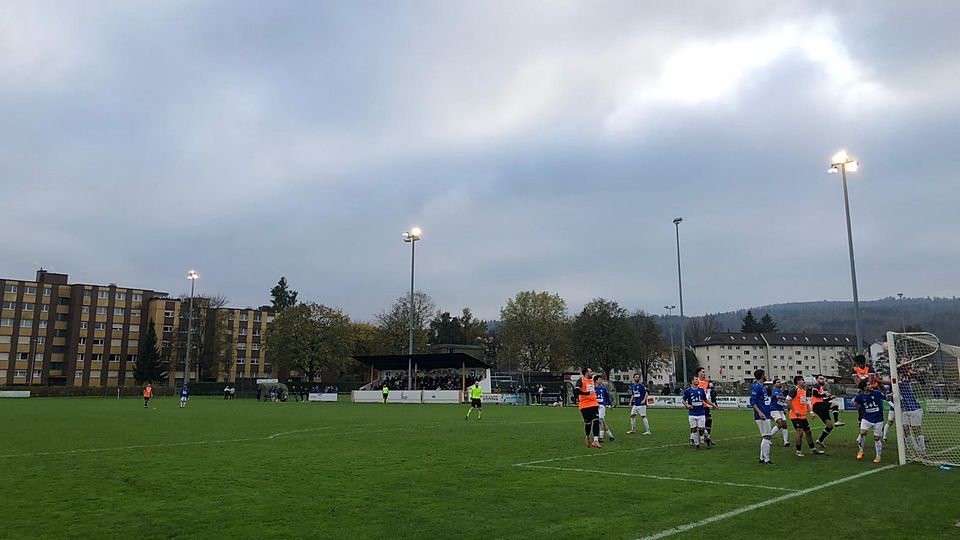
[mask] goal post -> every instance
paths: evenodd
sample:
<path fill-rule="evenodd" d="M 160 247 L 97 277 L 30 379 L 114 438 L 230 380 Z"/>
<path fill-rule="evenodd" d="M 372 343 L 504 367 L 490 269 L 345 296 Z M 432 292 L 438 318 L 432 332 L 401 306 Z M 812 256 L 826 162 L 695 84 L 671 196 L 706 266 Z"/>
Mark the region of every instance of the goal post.
<path fill-rule="evenodd" d="M 900 333 L 888 331 L 885 351 L 889 366 L 899 459 L 900 463 L 916 462 L 928 465 L 947 465 L 960 466 L 960 347 L 941 343 L 935 334 L 924 332 Z"/>

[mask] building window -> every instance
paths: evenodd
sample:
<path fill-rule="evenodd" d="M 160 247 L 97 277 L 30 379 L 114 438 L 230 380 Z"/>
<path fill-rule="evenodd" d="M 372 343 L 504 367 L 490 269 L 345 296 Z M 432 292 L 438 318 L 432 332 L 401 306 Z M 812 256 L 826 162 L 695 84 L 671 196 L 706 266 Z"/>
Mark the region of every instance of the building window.
<path fill-rule="evenodd" d="M 140 326 L 138 325 L 131 325 L 130 328 L 130 332 L 139 332 L 140 330 Z"/>
<path fill-rule="evenodd" d="M 239 330 L 239 335 L 242 336 L 246 336 L 247 332 L 246 331 L 246 327 L 241 327 Z"/>
<path fill-rule="evenodd" d="M 23 328 L 32 328 L 33 326 L 33 320 L 31 319 L 21 319 L 20 322 L 20 327 Z"/>
<path fill-rule="evenodd" d="M 83 306 L 81 310 L 81 313 L 84 315 L 88 315 L 90 314 L 90 310 L 89 306 Z"/>
<path fill-rule="evenodd" d="M 114 314 L 116 315 L 114 316 L 123 317 L 124 315 L 124 309 L 122 308 L 115 308 Z"/>
<path fill-rule="evenodd" d="M 107 307 L 103 306 L 96 308 L 96 314 L 99 315 L 107 315 Z"/>
<path fill-rule="evenodd" d="M 41 307 L 41 312 L 44 313 L 48 313 L 49 311 L 49 305 L 47 304 L 42 304 Z"/>
<path fill-rule="evenodd" d="M 75 371 L 75 379 L 80 380 L 82 380 L 83 376 L 83 372 L 82 370 L 79 370 Z"/>
<path fill-rule="evenodd" d="M 237 350 L 245 350 L 246 348 L 246 344 L 244 343 L 237 343 L 236 346 Z"/>
<path fill-rule="evenodd" d="M 109 299 L 109 291 L 104 290 L 100 290 L 99 292 L 98 290 L 98 299 Z"/>
<path fill-rule="evenodd" d="M 52 289 L 49 287 L 45 287 L 43 290 L 43 296 L 46 297 L 50 297 L 52 292 Z"/>
<path fill-rule="evenodd" d="M 21 361 L 28 361 L 29 359 L 29 353 L 27 352 L 20 352 L 22 353 L 18 353 L 18 360 Z"/>
<path fill-rule="evenodd" d="M 83 330 L 88 329 L 88 322 L 81 322 L 80 325 L 80 329 Z"/>
<path fill-rule="evenodd" d="M 29 311 L 31 312 L 35 310 L 35 304 L 33 303 L 24 303 L 23 306 L 23 311 Z"/>
<path fill-rule="evenodd" d="M 131 309 L 131 317 L 140 317 L 141 315 L 141 310 L 139 309 Z"/>
<path fill-rule="evenodd" d="M 27 373 L 26 370 L 15 370 L 14 373 L 14 377 L 17 378 L 25 378 Z"/>
<path fill-rule="evenodd" d="M 84 298 L 91 298 L 92 294 L 92 291 L 88 290 L 84 290 L 83 294 Z"/>
<path fill-rule="evenodd" d="M 93 340 L 93 346 L 97 347 L 101 347 L 104 346 L 105 340 L 103 339 L 99 339 L 99 338 Z"/>
<path fill-rule="evenodd" d="M 259 343 L 253 343 L 252 346 L 252 350 L 254 351 L 258 351 L 259 349 Z"/>
<path fill-rule="evenodd" d="M 78 341 L 78 345 L 85 345 L 86 343 L 86 339 L 85 337 L 81 337 Z"/>
<path fill-rule="evenodd" d="M 112 326 L 112 330 L 115 332 L 122 332 L 123 330 L 123 324 L 121 323 L 114 323 Z"/>
<path fill-rule="evenodd" d="M 9 284 L 5 286 L 5 293 L 16 293 L 18 290 L 18 286 Z"/>
<path fill-rule="evenodd" d="M 62 297 L 58 299 L 58 305 L 63 306 L 69 306 L 70 304 L 70 299 L 65 297 Z"/>
<path fill-rule="evenodd" d="M 45 337 L 39 337 L 36 339 L 36 343 L 39 345 L 44 345 L 45 343 Z"/>
<path fill-rule="evenodd" d="M 102 361 L 102 359 L 103 355 L 99 353 L 94 353 L 96 354 L 92 354 L 92 359 L 91 357 L 92 362 L 97 363 L 103 362 Z"/>
<path fill-rule="evenodd" d="M 120 361 L 120 355 L 118 354 L 111 354 L 110 356 L 109 354 L 109 359 L 110 363 L 119 363 Z"/>
<path fill-rule="evenodd" d="M 69 315 L 67 314 L 62 313 L 58 313 L 56 319 L 57 321 L 64 322 L 68 322 L 70 319 Z"/>
<path fill-rule="evenodd" d="M 26 286 L 24 292 L 25 295 L 36 295 L 37 291 L 36 287 L 28 286 Z"/>
<path fill-rule="evenodd" d="M 245 358 L 243 357 L 238 357 L 236 360 L 237 365 L 244 365 L 245 363 Z"/>
<path fill-rule="evenodd" d="M 10 310 L 12 311 L 16 309 L 16 303 L 11 301 L 5 301 L 4 300 L 2 309 L 5 310 Z"/>
<path fill-rule="evenodd" d="M 240 316 L 240 321 L 242 322 L 246 322 L 247 320 L 247 315 L 246 313 L 242 313 Z"/>
<path fill-rule="evenodd" d="M 172 326 L 166 325 L 168 326 L 163 326 L 163 332 L 169 332 L 167 333 L 173 332 L 173 326 Z"/>
<path fill-rule="evenodd" d="M 170 318 L 174 317 L 174 311 L 170 310 L 166 310 L 164 313 L 164 315 L 166 318 Z"/>
<path fill-rule="evenodd" d="M 127 361 L 130 362 L 135 362 L 138 360 L 138 356 L 136 355 L 128 355 L 127 357 Z"/>
<path fill-rule="evenodd" d="M 85 353 L 81 353 L 77 354 L 76 359 L 77 364 L 82 364 L 85 360 Z"/>
<path fill-rule="evenodd" d="M 97 330 L 106 330 L 106 323 L 104 322 L 96 322 L 95 325 L 94 329 Z"/>
<path fill-rule="evenodd" d="M 137 293 L 133 293 L 132 296 L 132 301 L 137 302 L 142 301 L 142 294 Z"/>
<path fill-rule="evenodd" d="M 115 295 L 115 299 L 118 301 L 122 301 L 125 300 L 125 293 L 119 292 L 118 291 Z"/>

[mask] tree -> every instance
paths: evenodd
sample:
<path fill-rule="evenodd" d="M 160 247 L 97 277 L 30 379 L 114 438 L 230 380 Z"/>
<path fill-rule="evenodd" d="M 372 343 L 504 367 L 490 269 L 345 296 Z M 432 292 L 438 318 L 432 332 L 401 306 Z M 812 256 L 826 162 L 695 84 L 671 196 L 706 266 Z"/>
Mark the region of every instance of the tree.
<path fill-rule="evenodd" d="M 764 313 L 758 324 L 758 333 L 772 333 L 777 332 L 778 326 L 774 319 L 768 313 Z"/>
<path fill-rule="evenodd" d="M 855 349 L 842 349 L 837 356 L 837 373 L 842 377 L 850 376 L 853 373 L 854 361 L 856 354 Z"/>
<path fill-rule="evenodd" d="M 629 320 L 637 336 L 637 347 L 633 356 L 636 361 L 634 367 L 638 368 L 641 374 L 641 379 L 645 382 L 650 380 L 652 375 L 657 374 L 664 370 L 672 368 L 672 352 L 667 344 L 661 331 L 654 318 L 642 311 L 638 311 L 630 316 Z"/>
<path fill-rule="evenodd" d="M 316 375 L 322 370 L 327 370 L 342 373 L 352 361 L 350 357 L 354 344 L 349 317 L 339 309 L 313 303 L 308 303 L 288 308 L 278 315 L 266 330 L 265 343 L 271 361 L 277 368 L 296 369 L 307 375 L 309 381 L 313 382 Z"/>
<path fill-rule="evenodd" d="M 575 317 L 572 324 L 572 335 L 576 358 L 584 364 L 608 375 L 612 370 L 624 370 L 633 365 L 634 355 L 638 350 L 638 337 L 627 317 L 627 311 L 615 302 L 597 297 L 586 304 L 580 314 Z"/>
<path fill-rule="evenodd" d="M 454 317 L 448 312 L 437 311 L 429 325 L 429 343 L 434 344 L 459 344 L 482 345 L 487 333 L 487 325 L 486 321 L 475 319 L 469 308 L 463 308 L 460 317 Z"/>
<path fill-rule="evenodd" d="M 405 295 L 398 298 L 390 309 L 381 312 L 376 315 L 378 332 L 377 347 L 380 351 L 390 354 L 404 354 L 408 352 L 410 322 L 409 317 L 409 296 Z M 430 297 L 421 291 L 417 291 L 414 296 L 414 352 L 424 352 L 429 350 L 429 335 L 427 326 L 432 314 L 436 310 L 435 305 Z"/>
<path fill-rule="evenodd" d="M 701 342 L 706 338 L 721 331 L 721 326 L 714 316 L 710 315 L 706 315 L 701 317 L 688 319 L 687 322 L 685 332 L 686 343 L 688 347 Z"/>
<path fill-rule="evenodd" d="M 760 332 L 759 328 L 759 324 L 753 315 L 751 310 L 748 310 L 746 315 L 743 319 L 740 331 L 743 333 L 756 333 Z"/>
<path fill-rule="evenodd" d="M 499 331 L 502 348 L 499 355 L 516 361 L 518 369 L 540 371 L 571 367 L 569 328 L 566 302 L 558 295 L 545 292 L 524 291 L 519 293 L 501 309 L 501 323 Z"/>
<path fill-rule="evenodd" d="M 353 342 L 352 354 L 360 356 L 379 354 L 381 352 L 377 348 L 377 327 L 372 324 L 365 322 L 351 322 L 351 334 Z"/>
<path fill-rule="evenodd" d="M 191 371 L 196 368 L 197 380 L 216 380 L 220 372 L 228 373 L 233 364 L 234 352 L 227 329 L 227 319 L 223 315 L 222 310 L 229 300 L 223 295 L 193 297 L 193 316 L 192 325 L 189 319 L 190 313 L 190 299 L 186 296 L 180 296 L 181 305 L 180 316 L 174 341 L 174 347 L 177 353 L 178 368 L 182 370 L 186 357 L 188 330 L 192 329 L 192 335 L 189 340 L 191 349 L 190 353 Z"/>
<path fill-rule="evenodd" d="M 154 321 L 150 320 L 145 337 L 140 341 L 138 355 L 134 373 L 134 377 L 137 384 L 140 385 L 146 382 L 158 382 L 165 381 L 167 377 L 167 368 L 161 360 L 161 354 L 157 344 L 157 336 Z"/>
<path fill-rule="evenodd" d="M 276 286 L 272 288 L 270 293 L 272 298 L 272 309 L 278 314 L 286 309 L 297 305 L 297 300 L 298 292 L 294 290 L 289 289 L 287 281 L 282 275 Z"/>

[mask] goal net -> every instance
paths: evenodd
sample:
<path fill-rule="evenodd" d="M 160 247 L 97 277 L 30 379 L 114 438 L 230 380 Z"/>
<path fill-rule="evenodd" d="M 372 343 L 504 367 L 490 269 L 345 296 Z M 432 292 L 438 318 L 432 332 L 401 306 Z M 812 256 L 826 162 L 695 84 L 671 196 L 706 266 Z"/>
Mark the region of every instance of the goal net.
<path fill-rule="evenodd" d="M 886 346 L 887 358 L 894 401 L 894 408 L 900 463 L 917 462 L 929 465 L 947 465 L 960 466 L 960 347 L 941 343 L 935 335 L 926 332 L 908 333 L 888 332 Z"/>

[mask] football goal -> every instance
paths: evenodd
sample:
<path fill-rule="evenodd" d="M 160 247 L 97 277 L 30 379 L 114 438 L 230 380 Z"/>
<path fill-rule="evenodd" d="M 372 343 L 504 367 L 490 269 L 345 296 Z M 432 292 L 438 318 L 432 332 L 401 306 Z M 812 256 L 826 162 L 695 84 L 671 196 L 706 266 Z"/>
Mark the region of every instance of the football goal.
<path fill-rule="evenodd" d="M 945 465 L 960 466 L 960 347 L 944 344 L 933 334 L 924 332 L 908 333 L 888 332 L 885 347 L 889 363 L 890 377 L 894 401 L 894 411 L 900 463 L 917 462 L 929 465 Z"/>

